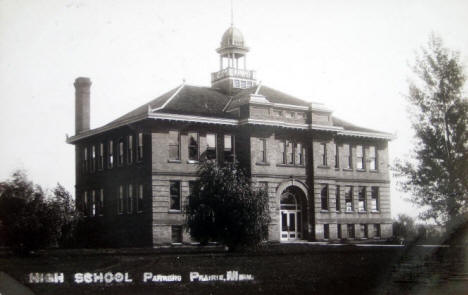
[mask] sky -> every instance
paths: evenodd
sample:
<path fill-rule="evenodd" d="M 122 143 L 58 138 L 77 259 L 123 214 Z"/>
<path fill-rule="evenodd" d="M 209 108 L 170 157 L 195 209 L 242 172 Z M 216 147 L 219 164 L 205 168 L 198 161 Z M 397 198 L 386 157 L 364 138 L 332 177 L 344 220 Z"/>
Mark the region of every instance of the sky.
<path fill-rule="evenodd" d="M 186 81 L 190 85 L 210 86 L 210 73 L 219 69 L 217 52 L 223 32 L 230 26 L 231 0 L 138 0 L 46 0 L 0 0 L 0 180 L 6 180 L 16 168 L 26 170 L 33 181 L 47 188 L 52 188 L 59 182 L 74 193 L 74 147 L 65 142 L 66 134 L 74 135 L 74 79 L 81 76 L 92 79 L 91 95 L 91 128 L 99 127 Z M 409 80 L 414 78 L 410 66 L 414 62 L 416 53 L 433 32 L 442 38 L 446 47 L 459 51 L 463 65 L 468 65 L 468 1 L 444 0 L 437 1 L 425 0 L 387 1 L 233 0 L 234 25 L 240 29 L 250 49 L 247 60 L 248 69 L 257 70 L 257 77 L 263 84 L 308 101 L 321 102 L 334 110 L 334 115 L 355 124 L 395 134 L 397 138 L 389 144 L 390 161 L 408 156 L 415 143 L 405 98 Z M 397 190 L 396 182 L 392 177 L 391 188 L 392 216 L 404 213 L 416 217 L 418 209 L 406 201 L 406 195 Z"/>

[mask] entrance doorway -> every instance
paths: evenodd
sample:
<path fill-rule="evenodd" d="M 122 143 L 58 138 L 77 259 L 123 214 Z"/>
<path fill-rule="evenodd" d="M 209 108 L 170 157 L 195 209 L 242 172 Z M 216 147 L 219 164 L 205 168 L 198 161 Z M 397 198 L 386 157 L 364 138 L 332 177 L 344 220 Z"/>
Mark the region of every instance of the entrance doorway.
<path fill-rule="evenodd" d="M 281 196 L 280 205 L 280 215 L 281 241 L 287 241 L 301 239 L 303 230 L 302 227 L 303 222 L 302 205 L 302 199 L 301 197 L 302 193 L 299 188 L 294 187 L 290 187 L 285 190 Z"/>

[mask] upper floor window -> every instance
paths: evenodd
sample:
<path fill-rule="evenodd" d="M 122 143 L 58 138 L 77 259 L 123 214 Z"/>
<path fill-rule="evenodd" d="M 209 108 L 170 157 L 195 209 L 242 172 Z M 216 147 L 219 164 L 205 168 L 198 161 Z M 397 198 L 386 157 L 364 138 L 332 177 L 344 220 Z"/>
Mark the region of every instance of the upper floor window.
<path fill-rule="evenodd" d="M 138 133 L 137 142 L 137 161 L 141 161 L 143 158 L 143 133 Z"/>
<path fill-rule="evenodd" d="M 114 162 L 114 151 L 113 142 L 111 139 L 108 144 L 108 167 L 109 169 L 113 168 Z"/>
<path fill-rule="evenodd" d="M 258 151 L 259 156 L 258 159 L 260 163 L 267 163 L 267 139 L 263 138 L 262 138 L 258 140 L 260 140 L 259 149 L 259 153 Z"/>
<path fill-rule="evenodd" d="M 92 190 L 92 194 L 91 211 L 91 216 L 96 216 L 97 203 L 96 196 L 96 191 L 94 190 Z"/>
<path fill-rule="evenodd" d="M 324 210 L 328 210 L 329 206 L 328 205 L 328 185 L 324 184 L 321 190 L 321 209 Z"/>
<path fill-rule="evenodd" d="M 179 131 L 169 131 L 169 160 L 180 160 L 180 136 Z"/>
<path fill-rule="evenodd" d="M 96 169 L 97 156 L 96 153 L 96 146 L 94 145 L 92 145 L 91 152 L 91 171 L 93 171 L 93 173 Z"/>
<path fill-rule="evenodd" d="M 180 181 L 170 181 L 170 210 L 180 210 L 181 208 L 181 204 L 180 185 Z"/>
<path fill-rule="evenodd" d="M 117 204 L 118 214 L 123 214 L 124 210 L 124 189 L 122 185 L 120 185 L 119 188 L 118 202 Z"/>
<path fill-rule="evenodd" d="M 371 187 L 371 210 L 374 211 L 379 211 L 379 187 Z"/>
<path fill-rule="evenodd" d="M 337 184 L 335 193 L 336 203 L 336 211 L 340 211 L 341 209 L 341 205 L 340 190 L 340 186 L 338 185 Z"/>
<path fill-rule="evenodd" d="M 304 152 L 305 150 L 302 144 L 301 143 L 297 143 L 295 147 L 295 161 L 296 165 L 304 165 Z"/>
<path fill-rule="evenodd" d="M 240 88 L 240 81 L 238 80 L 234 80 L 234 88 Z"/>
<path fill-rule="evenodd" d="M 366 205 L 366 188 L 364 187 L 359 187 L 358 192 L 359 210 L 361 212 L 363 212 L 367 210 Z"/>
<path fill-rule="evenodd" d="M 346 186 L 345 189 L 345 200 L 346 212 L 352 212 L 354 208 L 353 207 L 353 191 L 351 186 Z"/>
<path fill-rule="evenodd" d="M 339 145 L 337 144 L 335 144 L 335 168 L 339 168 Z"/>
<path fill-rule="evenodd" d="M 101 142 L 99 145 L 99 152 L 98 165 L 98 169 L 101 170 L 104 168 L 104 143 Z"/>
<path fill-rule="evenodd" d="M 127 211 L 129 214 L 133 213 L 133 209 L 134 195 L 133 185 L 131 184 L 129 184 L 128 187 L 127 204 Z"/>
<path fill-rule="evenodd" d="M 293 142 L 289 141 L 286 141 L 286 150 L 287 164 L 291 164 L 290 165 L 294 164 L 294 150 L 293 146 L 294 146 Z"/>
<path fill-rule="evenodd" d="M 206 150 L 206 159 L 211 160 L 215 160 L 217 159 L 216 142 L 216 134 L 206 134 L 206 145 L 207 143 Z"/>
<path fill-rule="evenodd" d="M 120 141 L 119 139 L 119 148 L 118 163 L 119 165 L 123 165 L 124 161 L 124 142 L 122 138 Z"/>
<path fill-rule="evenodd" d="M 133 155 L 134 151 L 133 140 L 133 135 L 129 135 L 127 138 L 127 161 L 129 164 L 133 163 Z"/>
<path fill-rule="evenodd" d="M 321 166 L 326 166 L 328 165 L 327 160 L 327 147 L 326 143 L 320 143 L 320 150 L 321 162 Z"/>
<path fill-rule="evenodd" d="M 190 132 L 189 134 L 188 132 L 188 148 L 189 160 L 194 161 L 198 161 L 199 159 L 199 137 L 198 133 L 194 132 Z"/>
<path fill-rule="evenodd" d="M 88 170 L 88 148 L 86 147 L 84 147 L 83 152 L 83 172 L 87 172 Z"/>
<path fill-rule="evenodd" d="M 234 137 L 231 135 L 224 135 L 224 161 L 231 162 L 235 161 L 234 160 Z"/>
<path fill-rule="evenodd" d="M 357 145 L 356 148 L 356 169 L 363 169 L 365 168 L 364 161 L 364 155 L 363 146 L 361 145 Z"/>
<path fill-rule="evenodd" d="M 352 165 L 352 149 L 351 145 L 347 144 L 344 144 L 343 147 L 343 156 L 344 156 L 346 160 L 343 164 L 345 169 L 351 169 Z"/>
<path fill-rule="evenodd" d="M 376 154 L 376 150 L 375 146 L 370 146 L 369 149 L 369 169 L 372 170 L 377 170 Z"/>

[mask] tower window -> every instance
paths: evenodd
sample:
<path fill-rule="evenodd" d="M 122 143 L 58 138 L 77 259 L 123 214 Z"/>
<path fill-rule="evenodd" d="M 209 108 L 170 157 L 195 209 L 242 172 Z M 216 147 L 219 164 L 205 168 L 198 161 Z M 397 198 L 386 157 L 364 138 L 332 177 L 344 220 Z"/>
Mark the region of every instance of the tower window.
<path fill-rule="evenodd" d="M 289 141 L 286 141 L 286 146 L 287 160 L 287 164 L 293 165 L 294 163 L 294 155 L 293 142 Z"/>
<path fill-rule="evenodd" d="M 361 145 L 357 145 L 356 148 L 356 169 L 363 169 L 365 168 L 364 161 L 364 155 L 363 146 Z"/>
<path fill-rule="evenodd" d="M 265 138 L 261 138 L 263 139 L 260 139 L 259 150 L 259 159 L 258 159 L 260 163 L 267 163 L 267 141 Z"/>
<path fill-rule="evenodd" d="M 335 168 L 339 168 L 339 145 L 337 144 L 335 144 Z"/>
<path fill-rule="evenodd" d="M 169 131 L 169 160 L 176 160 L 176 161 L 180 160 L 180 135 L 178 131 Z"/>
<path fill-rule="evenodd" d="M 143 133 L 139 133 L 137 139 L 138 140 L 137 145 L 137 161 L 141 161 L 143 158 Z"/>
<path fill-rule="evenodd" d="M 216 134 L 207 134 L 206 137 L 206 144 L 207 142 L 206 151 L 206 158 L 209 160 L 216 160 L 217 157 L 216 152 Z"/>
<path fill-rule="evenodd" d="M 327 147 L 326 143 L 321 143 L 320 146 L 321 163 L 322 166 L 327 166 Z"/>
<path fill-rule="evenodd" d="M 133 149 L 134 151 L 133 144 L 133 135 L 129 135 L 127 138 L 127 160 L 128 164 L 131 164 L 133 161 Z"/>
<path fill-rule="evenodd" d="M 111 139 L 108 144 L 108 152 L 109 150 L 108 159 L 108 167 L 109 169 L 113 168 L 114 162 L 114 157 L 113 152 L 114 148 L 113 146 L 113 142 Z"/>
<path fill-rule="evenodd" d="M 188 132 L 188 146 L 189 160 L 194 161 L 198 161 L 199 159 L 199 138 L 198 133 L 194 132 L 190 132 L 189 134 Z"/>
<path fill-rule="evenodd" d="M 376 159 L 376 150 L 375 146 L 370 146 L 369 149 L 369 169 L 374 171 L 377 170 Z"/>
<path fill-rule="evenodd" d="M 302 144 L 301 143 L 297 143 L 296 145 L 296 149 L 295 160 L 296 165 L 304 165 L 304 148 Z"/>

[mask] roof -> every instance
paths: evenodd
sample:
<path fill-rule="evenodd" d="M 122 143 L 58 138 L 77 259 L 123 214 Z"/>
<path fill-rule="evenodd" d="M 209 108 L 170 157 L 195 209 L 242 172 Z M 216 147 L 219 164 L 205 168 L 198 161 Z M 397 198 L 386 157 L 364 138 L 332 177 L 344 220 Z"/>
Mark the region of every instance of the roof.
<path fill-rule="evenodd" d="M 239 29 L 233 26 L 232 26 L 226 30 L 222 37 L 221 44 L 221 48 L 238 47 L 245 47 L 244 37 L 243 36 Z"/>
<path fill-rule="evenodd" d="M 201 87 L 184 84 L 169 91 L 107 124 L 99 128 L 89 130 L 71 137 L 68 141 L 73 142 L 82 138 L 86 137 L 119 127 L 127 124 L 149 118 L 149 114 L 162 116 L 166 117 L 170 114 L 181 116 L 185 116 L 198 117 L 202 122 L 204 117 L 207 120 L 230 120 L 229 122 L 237 122 L 235 115 L 231 112 L 227 112 L 228 107 L 234 107 L 241 101 L 248 100 L 252 94 L 259 90 L 257 94 L 264 96 L 268 102 L 284 107 L 294 107 L 309 108 L 311 103 L 266 86 L 257 86 L 240 90 L 235 96 L 229 96 L 218 89 L 209 87 Z M 352 132 L 362 132 L 372 134 L 377 134 L 386 135 L 386 133 L 358 126 L 347 122 L 333 116 L 333 124 L 332 128 Z M 320 128 L 327 128 L 325 125 Z"/>

